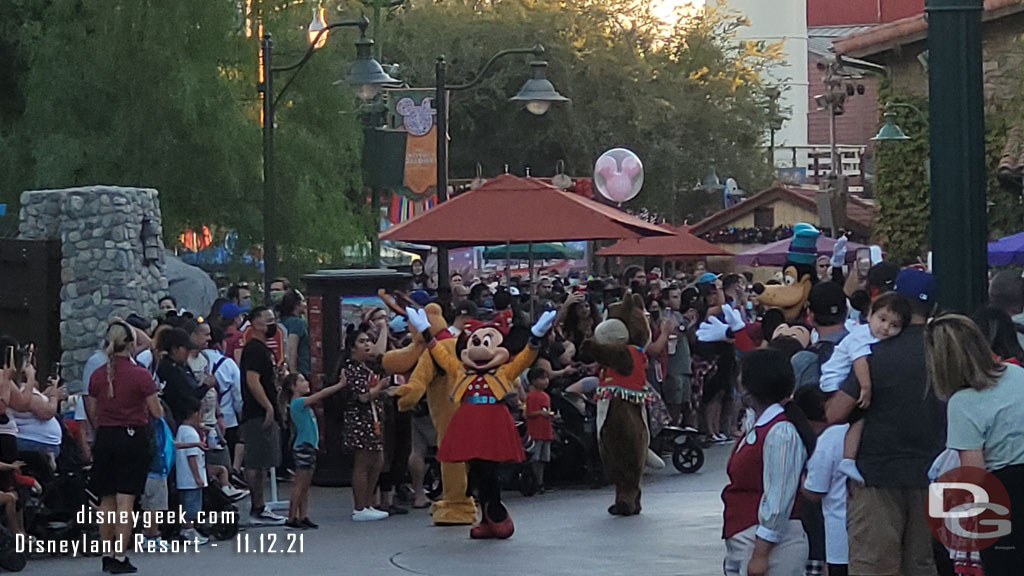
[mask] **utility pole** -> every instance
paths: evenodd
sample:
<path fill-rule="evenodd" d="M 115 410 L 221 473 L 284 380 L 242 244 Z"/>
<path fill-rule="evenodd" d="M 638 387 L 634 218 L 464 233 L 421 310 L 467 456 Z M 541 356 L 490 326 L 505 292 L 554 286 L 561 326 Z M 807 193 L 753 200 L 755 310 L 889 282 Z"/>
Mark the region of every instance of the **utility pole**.
<path fill-rule="evenodd" d="M 928 23 L 930 124 L 931 198 L 931 243 L 933 254 L 933 272 L 936 276 L 939 304 L 944 309 L 970 313 L 986 301 L 987 259 L 986 168 L 985 164 L 981 21 L 984 0 L 926 0 L 925 9 Z"/>

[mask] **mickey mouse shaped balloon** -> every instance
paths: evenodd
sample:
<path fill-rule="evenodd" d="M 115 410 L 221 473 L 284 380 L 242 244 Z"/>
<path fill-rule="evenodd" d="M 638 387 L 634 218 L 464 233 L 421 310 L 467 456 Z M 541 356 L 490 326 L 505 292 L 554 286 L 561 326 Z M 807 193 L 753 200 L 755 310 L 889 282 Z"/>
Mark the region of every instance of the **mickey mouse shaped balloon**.
<path fill-rule="evenodd" d="M 644 175 L 642 163 L 635 153 L 625 148 L 614 148 L 601 155 L 597 160 L 594 171 L 594 182 L 599 192 L 605 197 L 612 201 L 620 204 L 634 198 L 640 191 L 643 184 Z"/>

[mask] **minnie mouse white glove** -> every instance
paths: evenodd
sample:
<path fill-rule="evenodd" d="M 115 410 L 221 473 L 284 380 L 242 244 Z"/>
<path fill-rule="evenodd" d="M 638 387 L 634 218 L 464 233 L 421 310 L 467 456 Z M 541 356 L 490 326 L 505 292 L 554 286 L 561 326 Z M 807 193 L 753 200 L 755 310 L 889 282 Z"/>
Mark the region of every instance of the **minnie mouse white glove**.
<path fill-rule="evenodd" d="M 704 342 L 718 342 L 726 340 L 729 326 L 714 316 L 710 316 L 707 321 L 703 322 L 698 329 L 696 334 L 699 341 Z"/>
<path fill-rule="evenodd" d="M 733 332 L 740 332 L 746 328 L 746 324 L 740 311 L 727 304 L 722 307 L 723 315 L 726 323 Z"/>

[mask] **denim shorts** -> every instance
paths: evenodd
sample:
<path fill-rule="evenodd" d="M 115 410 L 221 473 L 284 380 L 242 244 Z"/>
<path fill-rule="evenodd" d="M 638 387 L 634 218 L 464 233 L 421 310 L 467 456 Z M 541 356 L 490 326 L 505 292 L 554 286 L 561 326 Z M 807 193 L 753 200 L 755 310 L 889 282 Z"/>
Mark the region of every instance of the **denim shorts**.
<path fill-rule="evenodd" d="M 186 512 L 186 518 L 190 521 L 196 521 L 198 514 L 202 509 L 203 499 L 203 488 L 197 488 L 195 489 L 185 489 L 179 490 L 181 504 Z"/>

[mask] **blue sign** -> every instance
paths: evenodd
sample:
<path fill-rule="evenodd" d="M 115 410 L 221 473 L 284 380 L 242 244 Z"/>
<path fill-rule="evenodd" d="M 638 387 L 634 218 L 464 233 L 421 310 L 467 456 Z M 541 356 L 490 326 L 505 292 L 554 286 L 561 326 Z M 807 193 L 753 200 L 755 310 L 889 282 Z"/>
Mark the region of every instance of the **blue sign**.
<path fill-rule="evenodd" d="M 0 216 L 5 216 L 6 214 L 7 204 L 3 203 L 5 204 L 0 204 Z"/>

